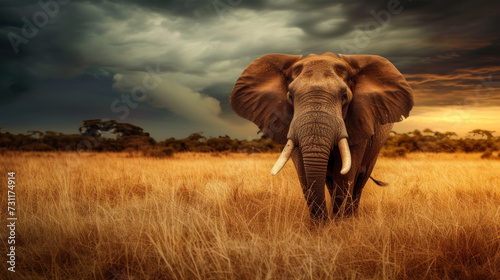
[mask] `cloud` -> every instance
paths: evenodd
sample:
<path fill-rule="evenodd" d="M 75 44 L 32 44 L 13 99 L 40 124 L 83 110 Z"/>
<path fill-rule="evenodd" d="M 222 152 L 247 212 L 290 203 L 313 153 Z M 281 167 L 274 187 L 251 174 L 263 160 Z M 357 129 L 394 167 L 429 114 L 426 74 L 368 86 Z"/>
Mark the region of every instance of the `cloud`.
<path fill-rule="evenodd" d="M 458 69 L 448 74 L 433 74 L 429 73 L 423 74 L 410 74 L 404 75 L 414 90 L 415 99 L 418 106 L 444 106 L 448 105 L 463 106 L 467 106 L 471 104 L 482 107 L 489 106 L 500 106 L 500 95 L 498 95 L 500 88 L 500 66 L 492 67 L 468 68 Z"/>
<path fill-rule="evenodd" d="M 254 125 L 239 126 L 221 117 L 221 109 L 219 100 L 195 91 L 171 78 L 168 74 L 151 75 L 151 72 L 135 71 L 115 74 L 113 88 L 122 93 L 129 96 L 130 103 L 124 103 L 129 105 L 132 109 L 139 105 L 141 102 L 145 102 L 156 108 L 163 108 L 167 109 L 183 120 L 209 130 L 210 132 L 215 131 L 219 132 L 230 131 L 243 136 L 250 129 L 257 131 Z"/>
<path fill-rule="evenodd" d="M 256 128 L 232 113 L 228 100 L 232 86 L 245 67 L 255 59 L 267 53 L 304 54 L 330 52 L 338 53 L 347 52 L 381 55 L 388 58 L 407 78 L 414 89 L 417 106 L 461 106 L 473 103 L 479 106 L 499 106 L 498 83 L 500 77 L 499 60 L 500 39 L 495 27 L 500 25 L 500 19 L 496 13 L 498 3 L 476 1 L 423 1 L 369 0 L 305 1 L 291 0 L 269 1 L 207 1 L 197 0 L 175 1 L 147 0 L 100 1 L 96 2 L 74 0 L 65 5 L 60 5 L 57 13 L 25 44 L 19 44 L 19 53 L 15 53 L 8 38 L 9 33 L 22 34 L 25 17 L 32 22 L 34 14 L 43 10 L 37 3 L 28 1 L 4 1 L 0 10 L 0 53 L 2 61 L 0 65 L 0 107 L 20 103 L 14 101 L 27 94 L 45 94 L 40 87 L 51 81 L 57 83 L 93 73 L 96 80 L 102 79 L 99 73 L 107 73 L 116 77 L 113 87 L 109 87 L 109 95 L 130 94 L 132 88 L 147 74 L 146 67 L 159 65 L 163 81 L 157 88 L 148 91 L 149 100 L 139 103 L 146 111 L 150 108 L 162 108 L 174 115 L 172 128 L 180 129 L 181 124 L 203 129 L 210 133 L 229 134 L 247 138 Z M 387 14 L 390 3 L 400 8 L 401 12 Z M 55 106 L 69 106 L 59 99 L 53 102 Z M 223 3 L 224 11 L 219 10 L 214 3 Z M 72 91 L 65 88 L 64 94 L 72 95 Z M 366 41 L 358 42 L 361 35 Z"/>
<path fill-rule="evenodd" d="M 114 81 L 113 88 L 126 94 L 136 94 L 137 101 L 146 100 L 151 103 L 154 107 L 166 108 L 172 112 L 187 119 L 198 122 L 209 123 L 216 120 L 219 121 L 218 116 L 221 112 L 219 100 L 208 96 L 205 96 L 175 81 L 168 78 L 168 76 L 164 77 L 159 76 L 156 82 L 152 76 L 148 82 L 151 86 L 149 91 L 145 87 L 141 87 L 149 77 L 149 73 L 145 72 L 130 72 L 125 74 L 119 73 L 114 76 Z M 134 89 L 137 85 L 141 88 Z"/>

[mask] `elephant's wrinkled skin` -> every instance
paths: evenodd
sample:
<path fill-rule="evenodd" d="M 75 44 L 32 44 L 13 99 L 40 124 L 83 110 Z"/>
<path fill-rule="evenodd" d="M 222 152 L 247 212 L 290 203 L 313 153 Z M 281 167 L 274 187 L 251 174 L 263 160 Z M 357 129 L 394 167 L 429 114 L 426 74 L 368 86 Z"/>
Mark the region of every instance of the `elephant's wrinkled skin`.
<path fill-rule="evenodd" d="M 328 218 L 325 200 L 325 182 L 332 197 L 334 215 L 337 217 L 354 213 L 358 207 L 362 190 L 370 176 L 380 151 L 394 123 L 408 117 L 414 103 L 411 89 L 401 73 L 387 60 L 379 56 L 365 55 L 336 55 L 331 52 L 320 55 L 312 54 L 304 58 L 296 55 L 271 54 L 260 57 L 249 65 L 238 79 L 230 97 L 231 106 L 237 114 L 255 123 L 269 137 L 275 141 L 283 144 L 287 143 L 292 146 L 291 154 L 313 221 L 320 222 Z M 288 156 L 282 154 L 283 162 L 279 160 L 273 172 L 279 171 L 281 165 L 285 163 Z M 342 139 L 347 139 L 348 145 L 340 145 L 345 158 L 341 158 L 338 146 Z M 351 163 L 349 168 L 349 149 Z M 342 166 L 342 159 L 346 166 Z"/>

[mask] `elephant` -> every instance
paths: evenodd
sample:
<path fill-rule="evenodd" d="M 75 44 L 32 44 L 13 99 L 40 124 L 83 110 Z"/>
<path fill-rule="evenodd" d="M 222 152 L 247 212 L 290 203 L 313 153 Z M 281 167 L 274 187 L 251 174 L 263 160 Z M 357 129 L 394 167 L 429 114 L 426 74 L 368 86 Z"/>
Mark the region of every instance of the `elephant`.
<path fill-rule="evenodd" d="M 255 123 L 266 136 L 277 142 L 285 145 L 271 173 L 275 176 L 291 157 L 298 175 L 301 187 L 309 210 L 311 221 L 321 224 L 329 219 L 326 203 L 325 183 L 332 200 L 333 218 L 349 217 L 357 212 L 363 188 L 370 177 L 379 153 L 395 123 L 407 118 L 414 104 L 412 90 L 407 81 L 394 65 L 385 58 L 374 55 L 338 55 L 328 52 L 320 55 L 312 54 L 307 56 L 282 54 L 267 54 L 250 63 L 237 80 L 230 96 L 231 107 L 238 115 Z M 379 185 L 384 184 L 371 178 Z"/>

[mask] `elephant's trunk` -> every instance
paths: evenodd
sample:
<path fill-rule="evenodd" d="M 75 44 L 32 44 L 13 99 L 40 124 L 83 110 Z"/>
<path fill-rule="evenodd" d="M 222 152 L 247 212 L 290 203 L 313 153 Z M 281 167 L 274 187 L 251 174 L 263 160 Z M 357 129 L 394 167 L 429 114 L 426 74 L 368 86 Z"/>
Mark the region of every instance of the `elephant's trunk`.
<path fill-rule="evenodd" d="M 316 220 L 323 220 L 327 217 L 325 197 L 325 183 L 328 164 L 331 152 L 336 145 L 342 146 L 344 152 L 340 151 L 343 156 L 343 174 L 347 173 L 350 167 L 350 154 L 348 150 L 346 152 L 346 141 L 347 135 L 343 119 L 332 115 L 326 112 L 316 112 L 302 119 L 298 119 L 296 125 L 300 125 L 301 128 L 296 135 L 300 149 L 301 149 L 307 186 L 304 190 L 312 218 Z"/>
<path fill-rule="evenodd" d="M 329 156 L 330 152 L 323 147 L 310 148 L 312 146 L 302 146 L 302 154 L 307 185 L 303 191 L 307 201 L 308 206 L 310 210 L 311 218 L 318 221 L 324 220 L 327 216 L 326 210 L 325 191 L 325 182 Z"/>

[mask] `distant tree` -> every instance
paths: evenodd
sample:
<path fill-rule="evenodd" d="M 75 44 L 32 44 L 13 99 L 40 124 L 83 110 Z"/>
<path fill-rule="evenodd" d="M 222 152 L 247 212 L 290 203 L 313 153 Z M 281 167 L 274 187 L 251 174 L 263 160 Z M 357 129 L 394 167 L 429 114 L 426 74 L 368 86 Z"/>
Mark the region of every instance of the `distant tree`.
<path fill-rule="evenodd" d="M 210 148 L 211 151 L 215 151 L 219 152 L 226 151 L 230 151 L 237 147 L 238 146 L 234 147 L 234 141 L 227 135 L 223 136 L 219 136 L 218 138 L 210 138 L 206 140 L 206 146 Z"/>
<path fill-rule="evenodd" d="M 206 139 L 206 137 L 202 135 L 202 132 L 198 132 L 200 133 L 193 133 L 186 138 L 187 141 L 191 141 L 204 142 Z"/>
<path fill-rule="evenodd" d="M 437 139 L 443 138 L 445 135 L 442 133 L 438 131 L 436 131 L 435 130 L 434 135 Z"/>
<path fill-rule="evenodd" d="M 115 120 L 103 121 L 100 119 L 90 119 L 88 120 L 83 120 L 83 125 L 79 128 L 79 132 L 83 135 L 89 137 L 101 137 L 103 132 L 111 131 L 116 128 L 117 123 Z"/>
<path fill-rule="evenodd" d="M 114 120 L 103 121 L 100 119 L 92 119 L 88 120 L 84 120 L 82 125 L 79 129 L 83 136 L 92 138 L 91 140 L 87 139 L 92 145 L 94 150 L 115 151 L 126 149 L 131 149 L 135 150 L 144 149 L 148 149 L 155 145 L 156 141 L 150 137 L 149 133 L 144 132 L 143 128 L 134 125 L 129 123 L 121 123 Z M 102 137 L 105 132 L 109 132 L 117 135 L 117 139 L 115 141 Z"/>
<path fill-rule="evenodd" d="M 429 128 L 427 128 L 423 130 L 423 133 L 432 134 L 433 134 L 433 131 Z"/>
<path fill-rule="evenodd" d="M 445 137 L 450 138 L 455 136 L 456 138 L 457 136 L 458 135 L 454 132 L 446 131 L 444 134 Z"/>
<path fill-rule="evenodd" d="M 474 136 L 478 135 L 482 137 L 486 136 L 487 140 L 492 140 L 494 138 L 493 135 L 493 134 L 495 131 L 479 129 L 475 129 L 467 133 L 474 135 L 472 136 Z"/>
<path fill-rule="evenodd" d="M 30 136 L 31 137 L 39 139 L 42 135 L 43 137 L 43 133 L 40 131 L 28 131 L 28 133 Z"/>
<path fill-rule="evenodd" d="M 4 133 L 0 132 L 0 147 L 1 147 L 9 149 L 15 149 L 18 147 L 13 146 L 14 138 L 15 140 L 15 135 L 11 134 L 12 133 L 6 132 Z"/>
<path fill-rule="evenodd" d="M 55 150 L 64 150 L 65 146 L 64 144 L 69 145 L 70 145 L 66 138 L 67 137 L 65 134 L 57 132 L 51 131 L 46 131 L 42 138 L 43 143 L 50 146 Z M 75 145 L 76 147 L 76 142 Z"/>
<path fill-rule="evenodd" d="M 422 134 L 420 130 L 416 129 L 414 130 L 415 131 L 408 133 L 413 135 L 416 136 L 422 136 Z"/>
<path fill-rule="evenodd" d="M 108 130 L 120 136 L 144 136 L 149 137 L 149 133 L 145 133 L 143 129 L 143 128 L 127 123 L 118 123 L 116 122 L 111 125 L 110 124 Z"/>
<path fill-rule="evenodd" d="M 146 136 L 141 136 L 135 135 L 133 136 L 125 136 L 119 139 L 119 140 L 123 140 L 123 147 L 126 149 L 132 149 L 138 151 L 142 150 L 142 151 L 150 149 L 155 145 L 155 142 L 153 138 Z"/>

